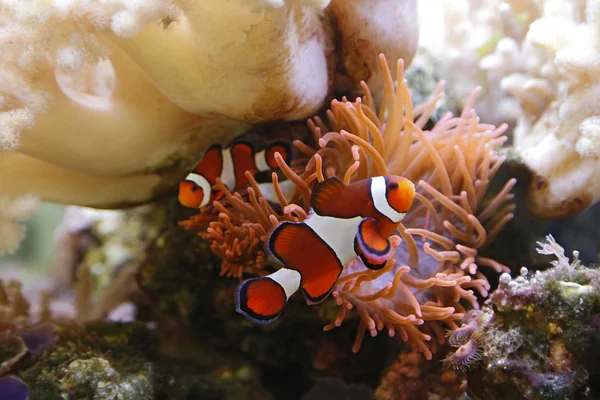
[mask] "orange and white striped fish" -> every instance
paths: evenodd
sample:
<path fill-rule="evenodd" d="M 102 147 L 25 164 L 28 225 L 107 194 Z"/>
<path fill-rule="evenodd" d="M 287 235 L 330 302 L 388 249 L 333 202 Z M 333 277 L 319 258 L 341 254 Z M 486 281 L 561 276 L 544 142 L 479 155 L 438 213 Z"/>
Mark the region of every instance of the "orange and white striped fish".
<path fill-rule="evenodd" d="M 415 194 L 415 187 L 412 182 L 400 176 L 389 175 L 367 179 L 348 185 L 335 178 L 330 178 L 318 184 L 313 191 L 311 199 L 311 211 L 303 222 L 281 222 L 270 234 L 266 243 L 267 251 L 285 266 L 268 276 L 248 280 L 238 285 L 236 310 L 253 322 L 263 324 L 271 323 L 278 318 L 289 298 L 301 287 L 309 304 L 319 303 L 329 295 L 344 267 L 359 256 L 367 267 L 374 270 L 381 269 L 393 255 L 394 249 L 388 240 L 412 204 Z"/>
<path fill-rule="evenodd" d="M 290 146 L 284 142 L 277 142 L 256 153 L 251 143 L 237 142 L 230 147 L 223 148 L 219 145 L 214 145 L 209 148 L 202 159 L 180 184 L 178 197 L 179 201 L 183 206 L 191 208 L 203 208 L 222 197 L 222 192 L 212 190 L 218 176 L 225 186 L 232 192 L 241 189 L 249 183 L 245 172 L 250 171 L 254 177 L 259 172 L 268 171 L 278 167 L 275 158 L 275 153 L 280 153 L 284 160 L 288 163 L 291 156 Z"/>

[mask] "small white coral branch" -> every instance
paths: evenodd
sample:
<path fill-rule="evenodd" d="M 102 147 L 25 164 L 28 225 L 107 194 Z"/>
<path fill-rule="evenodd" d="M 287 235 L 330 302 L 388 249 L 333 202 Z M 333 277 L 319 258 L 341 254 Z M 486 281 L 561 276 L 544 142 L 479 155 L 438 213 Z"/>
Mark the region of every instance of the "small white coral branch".
<path fill-rule="evenodd" d="M 7 253 L 11 253 L 17 250 L 18 246 L 25 236 L 25 227 L 18 223 L 31 217 L 36 213 L 38 206 L 38 199 L 33 196 L 25 196 L 17 198 L 10 198 L 6 196 L 0 196 L 0 255 Z"/>
<path fill-rule="evenodd" d="M 546 242 L 536 242 L 539 247 L 535 249 L 539 254 L 548 255 L 554 255 L 557 259 L 556 261 L 552 261 L 551 264 L 556 267 L 563 267 L 565 268 L 570 266 L 570 261 L 568 257 L 566 257 L 564 248 L 558 244 L 551 234 L 546 236 Z"/>

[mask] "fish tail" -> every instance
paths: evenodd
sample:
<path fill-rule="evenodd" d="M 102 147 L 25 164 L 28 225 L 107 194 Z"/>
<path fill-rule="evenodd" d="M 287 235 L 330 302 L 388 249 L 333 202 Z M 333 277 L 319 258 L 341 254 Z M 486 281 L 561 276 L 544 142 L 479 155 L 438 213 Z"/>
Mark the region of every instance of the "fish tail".
<path fill-rule="evenodd" d="M 241 283 L 238 287 L 236 301 L 236 311 L 251 321 L 258 324 L 268 324 L 273 322 L 278 318 L 289 298 L 294 293 L 299 289 L 301 280 L 300 274 L 296 271 L 284 268 L 281 269 L 267 276 L 247 280 Z"/>

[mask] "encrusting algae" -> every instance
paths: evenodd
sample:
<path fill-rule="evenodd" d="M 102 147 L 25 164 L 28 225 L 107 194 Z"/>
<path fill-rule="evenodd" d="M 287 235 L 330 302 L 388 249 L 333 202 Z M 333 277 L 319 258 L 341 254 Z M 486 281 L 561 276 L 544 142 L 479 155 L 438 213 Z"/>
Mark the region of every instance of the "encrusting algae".
<path fill-rule="evenodd" d="M 414 108 L 404 75 L 404 63 L 399 59 L 396 87 L 384 55 L 379 55 L 386 82 L 382 100 L 378 109 L 366 83 L 362 85 L 365 95 L 354 100 L 333 101 L 327 113 L 327 123 L 317 117 L 307 122 L 318 144 L 318 150 L 296 140 L 295 147 L 307 157 L 295 160 L 289 167 L 280 156 L 276 160 L 284 175 L 298 187 L 289 204 L 279 186 L 277 174 L 272 174 L 279 205 L 269 204 L 252 178 L 246 194 L 232 193 L 219 181 L 215 188 L 225 193 L 224 200 L 181 223 L 186 229 L 196 229 L 211 245 L 213 252 L 223 260 L 222 274 L 241 278 L 243 273 L 268 274 L 263 268 L 267 255 L 263 247 L 270 231 L 282 221 L 303 221 L 309 212 L 311 191 L 315 184 L 334 176 L 348 184 L 376 176 L 400 175 L 416 184 L 415 202 L 397 229 L 400 239 L 390 241 L 396 247 L 394 256 L 382 270 L 369 270 L 358 258 L 345 267 L 332 293 L 340 308 L 338 317 L 324 329 L 328 330 L 341 325 L 349 310 L 355 308 L 362 320 L 353 350 L 358 351 L 366 330 L 373 336 L 385 329 L 390 336 L 398 335 L 430 359 L 438 343 L 444 343 L 444 328 L 457 329 L 469 310 L 480 308 L 476 293 L 485 298 L 490 288 L 488 280 L 479 270 L 479 266 L 489 267 L 498 274 L 509 270 L 504 265 L 479 255 L 479 250 L 491 243 L 505 224 L 512 219 L 515 207 L 510 192 L 517 180 L 509 179 L 498 193 L 492 196 L 487 193 L 490 182 L 505 159 L 493 150 L 504 142 L 506 125 L 496 126 L 480 122 L 473 108 L 478 89 L 473 92 L 460 116 L 445 115 L 429 130 L 423 130 L 443 93 L 443 83 L 439 84 L 431 100 Z"/>

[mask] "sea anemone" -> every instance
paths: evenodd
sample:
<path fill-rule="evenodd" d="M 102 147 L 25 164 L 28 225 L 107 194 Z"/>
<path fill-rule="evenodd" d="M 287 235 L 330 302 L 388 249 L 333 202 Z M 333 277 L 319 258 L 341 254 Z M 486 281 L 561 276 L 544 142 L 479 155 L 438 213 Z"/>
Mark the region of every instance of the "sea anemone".
<path fill-rule="evenodd" d="M 480 266 L 491 267 L 497 274 L 509 269 L 496 261 L 479 255 L 479 250 L 489 244 L 513 216 L 514 204 L 504 204 L 512 199 L 510 191 L 516 181 L 511 178 L 495 196 L 486 196 L 490 182 L 506 158 L 492 151 L 506 140 L 506 124 L 498 127 L 480 122 L 473 108 L 478 89 L 473 92 L 460 116 L 454 117 L 449 113 L 439 120 L 431 130 L 423 130 L 443 93 L 443 83 L 439 84 L 431 100 L 421 106 L 413 107 L 406 80 L 403 76 L 403 60 L 398 61 L 396 86 L 384 56 L 379 57 L 385 79 L 383 98 L 378 109 L 367 85 L 363 83 L 364 97 L 353 100 L 332 101 L 327 123 L 316 117 L 308 122 L 318 144 L 318 150 L 296 141 L 295 146 L 309 157 L 303 172 L 297 174 L 278 157 L 278 163 L 285 175 L 297 185 L 298 189 L 290 204 L 280 195 L 281 213 L 277 213 L 261 196 L 257 187 L 248 188 L 249 200 L 244 202 L 242 195 L 224 192 L 232 207 L 214 204 L 222 212 L 203 235 L 222 258 L 225 253 L 237 254 L 240 262 L 244 251 L 249 249 L 255 262 L 264 260 L 263 244 L 269 230 L 283 219 L 302 220 L 309 209 L 310 189 L 316 183 L 334 175 L 348 183 L 376 176 L 391 174 L 404 176 L 417 184 L 416 202 L 397 229 L 401 239 L 394 257 L 381 271 L 368 270 L 359 259 L 345 267 L 332 294 L 341 307 L 338 317 L 324 329 L 328 330 L 341 325 L 350 308 L 356 309 L 362 321 L 353 350 L 358 351 L 366 330 L 373 336 L 385 328 L 390 336 L 399 335 L 430 359 L 437 343 L 445 342 L 443 325 L 450 329 L 457 329 L 469 310 L 480 308 L 475 292 L 485 298 L 490 287 L 487 278 L 478 270 Z M 239 238 L 224 241 L 227 236 Z M 279 184 L 273 180 L 277 192 Z"/>
<path fill-rule="evenodd" d="M 505 142 L 506 124 L 498 127 L 480 122 L 472 107 L 479 89 L 473 92 L 460 116 L 445 115 L 430 131 L 422 131 L 438 101 L 443 95 L 443 82 L 439 85 L 431 100 L 423 105 L 413 108 L 406 81 L 403 77 L 403 62 L 399 61 L 396 88 L 384 56 L 379 56 L 386 80 L 381 105 L 377 110 L 368 87 L 364 84 L 365 96 L 354 101 L 333 101 L 328 117 L 330 129 L 318 118 L 309 124 L 316 136 L 328 131 L 319 140 L 320 149 L 313 155 L 314 162 L 309 162 L 304 178 L 310 182 L 322 165 L 324 177 L 335 175 L 349 182 L 377 175 L 392 174 L 404 176 L 417 184 L 416 202 L 397 229 L 404 242 L 396 249 L 395 260 L 380 271 L 371 271 L 358 259 L 343 270 L 333 294 L 341 308 L 338 317 L 324 329 L 331 329 L 341 324 L 349 309 L 355 308 L 362 319 L 354 349 L 358 351 L 366 329 L 373 336 L 385 328 L 391 337 L 399 333 L 403 341 L 409 341 L 429 359 L 437 342 L 431 340 L 433 334 L 439 343 L 445 342 L 440 322 L 452 329 L 458 328 L 457 321 L 463 320 L 469 308 L 475 309 L 479 307 L 475 291 L 483 297 L 487 296 L 490 284 L 477 267 L 486 266 L 499 273 L 508 269 L 494 260 L 479 256 L 478 250 L 488 245 L 513 216 L 514 204 L 502 205 L 513 197 L 509 193 L 516 181 L 511 178 L 494 197 L 486 199 L 488 185 L 505 158 L 494 153 L 493 148 Z M 360 149 L 352 148 L 351 142 L 357 143 Z M 351 165 L 350 158 L 357 158 Z"/>
<path fill-rule="evenodd" d="M 266 258 L 264 246 L 268 232 L 282 221 L 299 221 L 292 214 L 284 215 L 275 210 L 271 204 L 266 200 L 256 181 L 250 172 L 245 172 L 250 184 L 245 193 L 231 193 L 218 177 L 215 189 L 222 191 L 224 195 L 223 199 L 215 202 L 209 207 L 205 207 L 197 214 L 184 221 L 180 221 L 181 226 L 189 230 L 197 230 L 200 236 L 209 242 L 212 252 L 222 260 L 221 269 L 221 275 L 241 278 L 244 272 L 266 275 L 262 268 Z M 288 205 L 284 195 L 279 186 L 277 174 L 273 173 L 274 188 L 281 205 Z M 278 162 L 284 163 L 281 157 L 277 152 Z"/>

